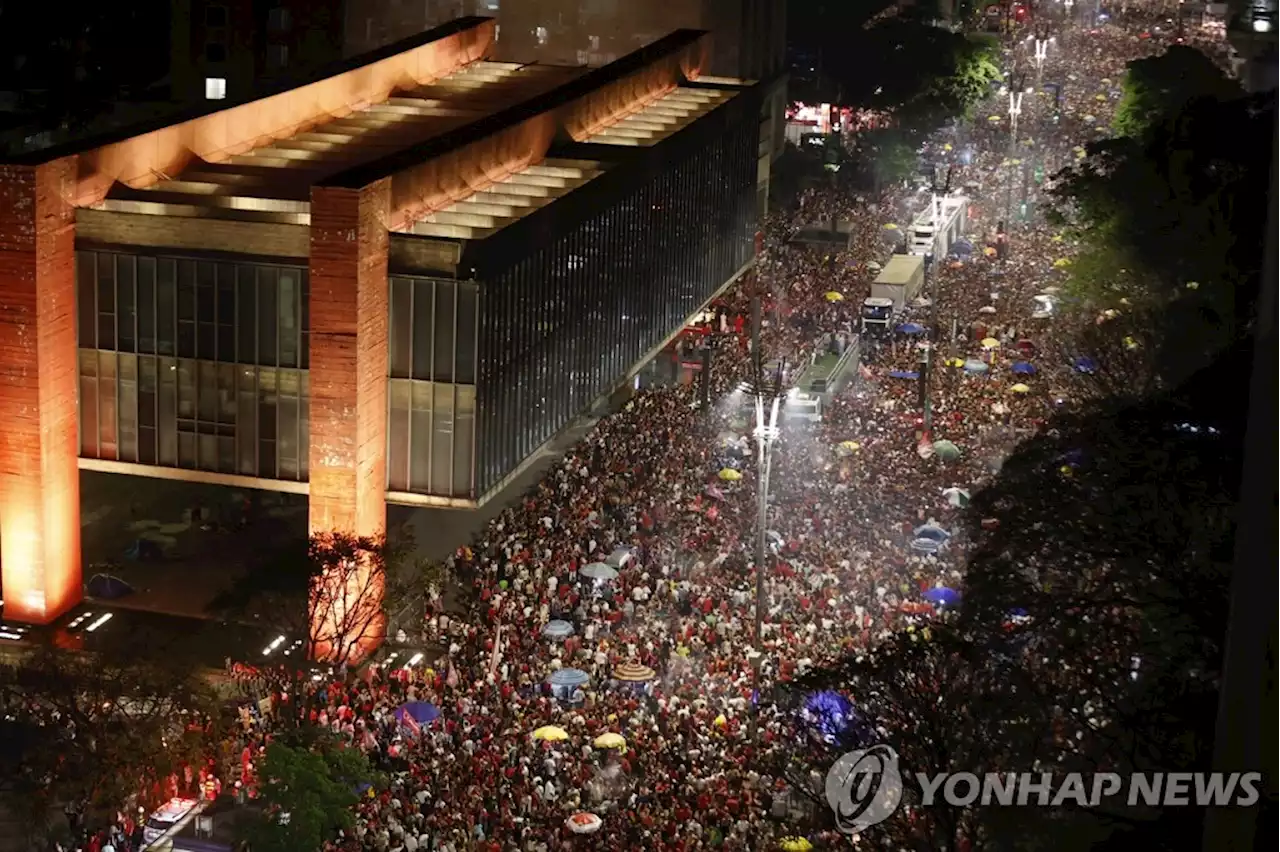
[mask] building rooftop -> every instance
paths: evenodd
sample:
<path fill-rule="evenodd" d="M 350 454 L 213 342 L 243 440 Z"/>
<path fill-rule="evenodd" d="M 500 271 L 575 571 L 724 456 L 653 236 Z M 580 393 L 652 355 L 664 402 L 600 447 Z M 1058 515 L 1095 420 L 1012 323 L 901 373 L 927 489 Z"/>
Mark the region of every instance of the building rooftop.
<path fill-rule="evenodd" d="M 553 88 L 580 74 L 580 69 L 475 61 L 425 86 L 394 92 L 382 101 L 215 163 L 196 160 L 176 175 L 141 188 L 116 183 L 97 209 L 120 212 L 300 224 L 310 224 L 310 187 L 331 176 L 457 128 Z"/>
<path fill-rule="evenodd" d="M 651 101 L 637 105 L 634 111 L 617 118 L 583 140 L 592 143 L 638 147 L 653 145 L 695 121 L 738 93 L 730 89 L 695 88 L 680 86 Z"/>

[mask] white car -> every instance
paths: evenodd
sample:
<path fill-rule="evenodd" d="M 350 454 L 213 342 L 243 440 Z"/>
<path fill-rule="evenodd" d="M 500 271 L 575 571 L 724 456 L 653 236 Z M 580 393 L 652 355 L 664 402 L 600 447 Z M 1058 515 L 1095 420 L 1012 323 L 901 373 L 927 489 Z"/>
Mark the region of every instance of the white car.
<path fill-rule="evenodd" d="M 143 841 L 148 846 L 157 841 L 194 813 L 200 804 L 196 799 L 173 798 L 152 813 L 148 818 L 144 828 Z"/>

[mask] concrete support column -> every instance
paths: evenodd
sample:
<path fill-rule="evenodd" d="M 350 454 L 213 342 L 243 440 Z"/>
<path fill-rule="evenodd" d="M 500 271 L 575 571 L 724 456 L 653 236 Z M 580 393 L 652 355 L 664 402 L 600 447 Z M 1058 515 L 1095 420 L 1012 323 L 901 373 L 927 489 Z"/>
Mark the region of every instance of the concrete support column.
<path fill-rule="evenodd" d="M 310 486 L 309 527 L 312 533 L 340 532 L 362 536 L 382 535 L 386 526 L 386 477 L 389 283 L 387 218 L 390 199 L 390 181 L 383 180 L 362 189 L 314 187 L 311 196 L 310 282 Z M 320 658 L 332 657 L 334 648 L 350 646 L 339 637 L 356 625 L 312 625 L 313 653 Z M 317 607 L 332 619 L 371 602 L 362 599 Z M 362 657 L 381 640 L 381 632 L 371 637 L 360 623 L 361 647 L 340 655 Z M 338 583 L 320 590 L 323 595 L 348 595 L 350 591 Z M 370 584 L 352 579 L 346 583 L 370 594 Z"/>
<path fill-rule="evenodd" d="M 0 165 L 0 501 L 0 548 L 5 618 L 35 624 L 48 624 L 79 602 L 82 598 L 77 404 L 78 388 L 75 271 L 75 212 L 70 202 L 76 188 L 77 164 L 74 156 L 38 166 Z"/>

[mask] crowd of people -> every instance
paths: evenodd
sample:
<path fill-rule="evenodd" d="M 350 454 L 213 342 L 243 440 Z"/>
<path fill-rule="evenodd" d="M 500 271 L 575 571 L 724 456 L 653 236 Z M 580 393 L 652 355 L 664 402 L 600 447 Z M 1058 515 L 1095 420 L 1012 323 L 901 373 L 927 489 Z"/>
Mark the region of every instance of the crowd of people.
<path fill-rule="evenodd" d="M 1027 96 L 1018 142 L 1012 142 L 1002 91 L 971 126 L 947 130 L 932 147 L 969 190 L 969 239 L 933 263 L 926 288 L 879 340 L 864 335 L 858 376 L 827 403 L 819 422 L 785 419 L 771 457 L 767 560 L 756 566 L 757 477 L 754 398 L 739 387 L 753 372 L 745 327 L 752 296 L 762 296 L 764 359 L 803 366 L 829 333 L 853 338 L 870 282 L 929 195 L 901 190 L 868 200 L 824 188 L 805 192 L 798 209 L 771 219 L 754 274 L 718 306 L 731 321 L 711 367 L 711 411 L 699 408 L 696 384 L 645 390 L 594 428 L 537 486 L 451 561 L 453 578 L 472 587 L 476 604 L 464 615 L 435 614 L 429 627 L 445 654 L 416 667 L 367 666 L 358 677 L 313 682 L 291 706 L 367 751 L 394 780 L 361 800 L 355 830 L 333 840 L 329 850 L 392 852 L 487 850 L 767 850 L 794 834 L 804 807 L 772 770 L 805 730 L 792 708 L 772 701 L 777 685 L 932 614 L 940 589 L 961 590 L 965 546 L 959 511 L 1021 437 L 1035 432 L 1053 409 L 1079 398 L 1095 365 L 1090 352 L 1073 352 L 1072 330 L 1102 319 L 1074 317 L 1059 295 L 1072 247 L 1035 215 L 1043 180 L 1019 166 L 1032 156 L 1048 176 L 1106 129 L 1117 102 L 1124 63 L 1154 48 L 1132 28 L 1106 24 L 1062 29 L 1041 73 L 1062 83 L 1055 94 Z M 818 219 L 850 222 L 848 247 L 812 247 L 791 240 L 803 223 Z M 245 722 L 241 783 L 255 785 L 252 768 L 270 728 Z M 408 701 L 430 704 L 439 718 L 407 724 L 395 711 Z M 819 849 L 848 845 L 838 835 L 811 828 L 804 841 Z M 928 359 L 928 415 L 918 405 L 922 356 Z M 756 571 L 764 571 L 762 616 L 757 615 Z M 944 531 L 920 547 L 920 527 Z"/>

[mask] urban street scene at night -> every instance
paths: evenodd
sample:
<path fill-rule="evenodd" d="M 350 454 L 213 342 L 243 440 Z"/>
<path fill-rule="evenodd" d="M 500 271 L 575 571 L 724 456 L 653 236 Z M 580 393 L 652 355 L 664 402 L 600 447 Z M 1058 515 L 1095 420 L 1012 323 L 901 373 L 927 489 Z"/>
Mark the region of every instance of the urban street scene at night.
<path fill-rule="evenodd" d="M 141 0 L 120 6 L 0 4 L 0 387 L 0 852 L 835 852 L 1274 851 L 1277 840 L 1277 363 L 1277 12 L 1275 0 L 689 0 L 679 3 L 542 0 Z"/>

